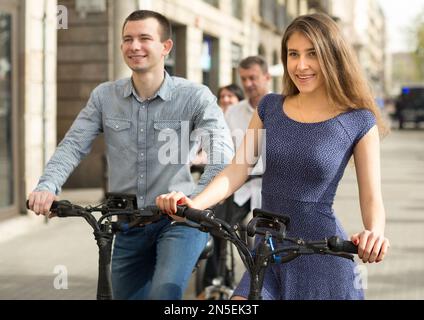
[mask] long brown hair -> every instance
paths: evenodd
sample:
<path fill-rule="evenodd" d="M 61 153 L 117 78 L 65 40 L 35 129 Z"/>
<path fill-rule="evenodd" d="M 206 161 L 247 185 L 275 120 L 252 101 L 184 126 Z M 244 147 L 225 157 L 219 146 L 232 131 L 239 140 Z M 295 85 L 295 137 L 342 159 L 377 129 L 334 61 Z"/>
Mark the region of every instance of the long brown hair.
<path fill-rule="evenodd" d="M 292 96 L 297 95 L 299 91 L 294 83 L 289 76 L 287 68 L 287 60 L 288 52 L 287 43 L 292 34 L 296 32 L 300 32 L 310 40 L 314 46 L 324 79 L 327 92 L 330 103 L 337 107 L 343 111 L 347 111 L 353 109 L 367 109 L 374 113 L 381 137 L 386 135 L 389 131 L 382 118 L 381 113 L 374 99 L 372 92 L 360 67 L 356 56 L 351 46 L 347 44 L 337 24 L 332 18 L 325 14 L 319 13 L 315 13 L 297 17 L 287 28 L 282 40 L 281 57 L 284 68 L 283 83 L 283 94 L 287 96 Z"/>

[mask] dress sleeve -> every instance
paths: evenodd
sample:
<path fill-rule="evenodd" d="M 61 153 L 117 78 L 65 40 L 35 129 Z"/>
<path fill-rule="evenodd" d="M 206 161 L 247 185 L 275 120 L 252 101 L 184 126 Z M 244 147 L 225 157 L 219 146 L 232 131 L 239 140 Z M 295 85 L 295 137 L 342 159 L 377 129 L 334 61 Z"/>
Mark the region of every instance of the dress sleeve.
<path fill-rule="evenodd" d="M 370 130 L 372 128 L 376 125 L 376 118 L 374 114 L 374 113 L 369 110 L 363 109 L 358 112 L 359 115 L 358 120 L 358 130 L 354 141 L 355 146 Z"/>
<path fill-rule="evenodd" d="M 280 96 L 276 94 L 271 93 L 266 95 L 260 100 L 258 107 L 258 114 L 263 123 L 264 123 L 266 118 L 266 114 L 267 110 L 269 110 L 271 105 L 274 103 L 278 103 L 276 102 L 278 101 Z"/>
<path fill-rule="evenodd" d="M 269 95 L 265 95 L 260 101 L 258 107 L 258 114 L 263 123 L 265 118 L 265 113 L 267 102 L 268 98 L 269 100 Z"/>

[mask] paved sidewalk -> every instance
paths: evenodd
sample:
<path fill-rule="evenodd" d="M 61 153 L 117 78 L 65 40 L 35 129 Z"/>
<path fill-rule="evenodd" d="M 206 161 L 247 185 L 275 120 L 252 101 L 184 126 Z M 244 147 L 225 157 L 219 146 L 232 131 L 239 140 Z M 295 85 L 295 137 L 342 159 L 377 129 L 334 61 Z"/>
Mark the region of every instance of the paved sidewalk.
<path fill-rule="evenodd" d="M 82 218 L 52 219 L 45 223 L 44 217 L 38 217 L 32 215 L 16 219 L 8 226 L 21 227 L 27 230 L 24 234 L 18 234 L 0 242 L 0 299 L 95 299 L 96 295 L 97 257 L 97 247 L 90 227 Z M 60 198 L 84 204 L 92 203 L 101 199 L 102 194 L 100 190 L 85 190 L 81 191 L 65 191 Z M 56 277 L 65 273 L 68 275 L 68 290 L 57 290 L 54 286 Z"/>
<path fill-rule="evenodd" d="M 0 224 L 0 299 L 95 299 L 97 282 L 97 249 L 91 229 L 85 221 L 77 218 L 53 219 L 46 225 L 40 217 L 29 216 L 17 218 Z M 386 260 L 381 264 L 365 266 L 368 277 L 368 288 L 366 292 L 367 299 L 424 299 L 424 143 L 424 131 L 406 131 L 392 133 L 384 142 L 382 148 L 382 162 L 383 192 L 387 214 L 387 235 L 391 242 L 391 248 Z M 349 234 L 362 230 L 354 169 L 351 165 L 347 170 L 338 192 L 335 210 Z M 94 203 L 102 197 L 100 190 L 83 190 L 75 192 L 65 191 L 61 198 L 83 204 Z M 67 270 L 68 280 L 68 290 L 58 290 L 54 288 L 55 280 L 58 274 L 62 275 Z M 192 280 L 184 299 L 194 299 Z"/>

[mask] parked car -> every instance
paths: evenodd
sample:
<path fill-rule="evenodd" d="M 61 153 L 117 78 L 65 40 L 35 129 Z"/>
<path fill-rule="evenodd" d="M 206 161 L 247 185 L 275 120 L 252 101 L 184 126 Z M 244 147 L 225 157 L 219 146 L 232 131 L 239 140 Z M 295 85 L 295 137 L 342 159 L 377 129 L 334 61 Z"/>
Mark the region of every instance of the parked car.
<path fill-rule="evenodd" d="M 399 129 L 403 129 L 406 122 L 411 122 L 415 123 L 416 127 L 419 127 L 420 122 L 424 122 L 424 86 L 420 87 L 406 87 L 402 88 L 402 91 L 396 102 L 395 108 L 395 112 L 394 116 L 399 123 Z"/>

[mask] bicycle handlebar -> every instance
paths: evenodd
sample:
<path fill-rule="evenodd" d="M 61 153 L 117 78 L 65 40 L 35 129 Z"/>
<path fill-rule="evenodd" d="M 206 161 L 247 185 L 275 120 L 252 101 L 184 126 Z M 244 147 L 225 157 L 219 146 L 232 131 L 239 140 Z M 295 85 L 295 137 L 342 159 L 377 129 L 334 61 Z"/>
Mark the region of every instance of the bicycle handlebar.
<path fill-rule="evenodd" d="M 177 206 L 177 212 L 174 214 L 181 217 L 185 217 L 188 219 L 198 223 L 205 222 L 209 222 L 214 216 L 212 210 L 200 210 L 181 206 Z M 71 215 L 71 210 L 67 211 L 57 209 L 63 209 L 67 207 L 75 209 L 84 209 L 65 200 L 60 201 L 53 201 L 51 206 L 50 211 L 54 211 L 60 217 L 66 217 Z M 149 211 L 154 215 L 158 215 L 163 214 L 159 208 L 155 206 L 149 206 L 141 210 L 132 210 L 136 213 L 144 212 Z M 30 210 L 29 203 L 29 199 L 26 202 L 26 208 Z"/>
<path fill-rule="evenodd" d="M 58 201 L 53 201 L 52 205 L 51 206 L 50 210 L 52 210 L 56 209 L 59 203 Z M 28 210 L 32 210 L 31 209 L 29 206 L 29 200 L 26 200 L 26 207 Z"/>
<path fill-rule="evenodd" d="M 203 222 L 212 222 L 215 218 L 213 211 L 209 210 L 200 210 L 192 208 L 187 207 L 183 207 L 177 206 L 177 211 L 175 215 L 182 217 L 184 217 L 192 221 L 200 224 Z"/>
<path fill-rule="evenodd" d="M 63 217 L 78 216 L 82 215 L 81 212 L 74 212 L 79 209 L 85 209 L 81 207 L 73 204 L 66 200 L 61 200 L 63 201 L 53 201 L 51 207 L 50 206 L 50 211 L 55 213 L 58 217 Z M 27 200 L 26 203 L 26 209 L 31 210 L 29 206 L 29 200 Z"/>
<path fill-rule="evenodd" d="M 343 240 L 336 236 L 316 241 L 304 241 L 303 239 L 286 237 L 286 229 L 290 221 L 289 216 L 275 214 L 259 210 L 254 210 L 254 218 L 249 224 L 248 229 L 250 237 L 257 234 L 264 235 L 263 239 L 253 253 L 245 242 L 241 240 L 236 231 L 237 227 L 229 224 L 225 221 L 215 217 L 213 210 L 202 210 L 186 207 L 177 206 L 177 211 L 174 215 L 187 218 L 185 225 L 219 236 L 232 242 L 236 247 L 244 264 L 251 275 L 251 291 L 248 296 L 252 299 L 261 299 L 260 295 L 265 269 L 270 262 L 281 263 L 290 261 L 302 255 L 319 254 L 329 254 L 353 260 L 352 254 L 358 254 L 358 248 L 350 241 Z M 153 205 L 139 210 L 133 196 L 128 198 L 121 194 L 111 194 L 114 200 L 95 207 L 83 207 L 75 205 L 68 201 L 53 201 L 50 211 L 60 217 L 83 217 L 92 226 L 99 249 L 99 266 L 98 299 L 111 299 L 110 260 L 113 234 L 118 231 L 124 231 L 144 223 L 158 221 L 161 215 L 166 215 L 157 207 Z M 112 222 L 111 216 L 132 216 L 130 222 Z M 98 221 L 94 216 L 92 212 L 101 212 L 102 216 Z M 283 246 L 274 247 L 274 239 Z M 30 210 L 28 199 L 25 206 Z M 109 224 L 101 223 L 108 218 Z M 284 245 L 285 242 L 291 242 L 293 245 Z"/>
<path fill-rule="evenodd" d="M 203 222 L 217 224 L 217 223 L 221 224 L 221 220 L 216 218 L 211 210 L 200 210 L 187 207 L 177 207 L 177 211 L 176 215 L 181 217 L 185 217 L 190 220 L 200 224 Z M 333 236 L 328 239 L 323 240 L 323 242 L 319 242 L 319 244 L 323 244 L 331 251 L 335 253 L 345 253 L 358 254 L 358 248 L 353 242 L 339 238 L 338 236 Z M 288 223 L 289 219 L 287 216 L 279 216 L 280 220 Z M 314 248 L 314 241 L 307 242 L 307 240 L 304 244 Z M 315 243 L 317 246 L 318 249 L 318 243 Z"/>
<path fill-rule="evenodd" d="M 228 225 L 222 220 L 215 218 L 214 214 L 212 210 L 201 210 L 188 207 L 177 206 L 177 212 L 174 214 L 180 217 L 184 217 L 191 221 L 204 226 L 205 222 L 211 229 L 215 227 L 219 228 L 227 225 L 226 231 L 229 231 Z M 53 201 L 52 205 L 50 209 L 52 211 L 59 217 L 84 216 L 84 208 L 73 204 L 68 201 L 65 200 L 61 201 Z M 347 253 L 358 254 L 358 247 L 350 241 L 344 240 L 336 236 L 326 239 L 326 244 L 329 250 L 335 253 Z M 159 215 L 164 214 L 157 206 L 149 206 L 141 210 L 134 210 L 134 213 L 146 212 L 146 211 L 150 212 L 154 215 Z M 310 246 L 314 246 L 314 242 L 304 242 Z M 27 199 L 26 206 L 29 210 L 29 202 Z"/>
<path fill-rule="evenodd" d="M 329 249 L 334 252 L 344 252 L 348 253 L 357 254 L 358 252 L 358 247 L 351 241 L 343 240 L 336 236 L 329 238 L 327 242 Z"/>

